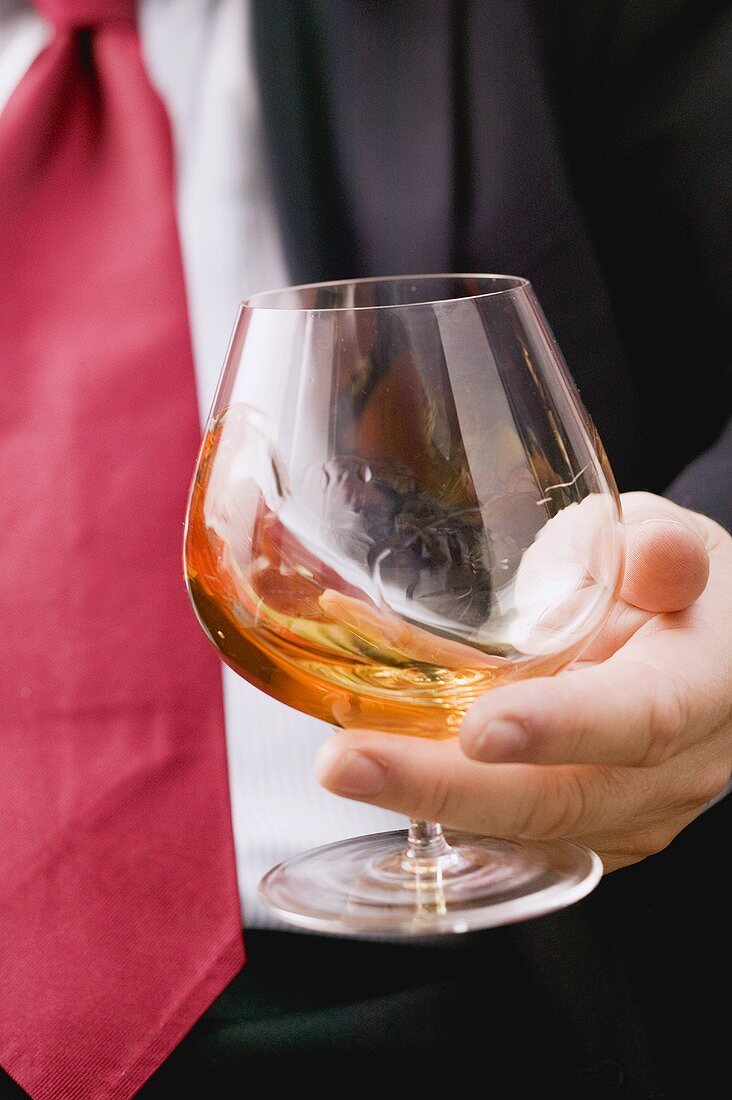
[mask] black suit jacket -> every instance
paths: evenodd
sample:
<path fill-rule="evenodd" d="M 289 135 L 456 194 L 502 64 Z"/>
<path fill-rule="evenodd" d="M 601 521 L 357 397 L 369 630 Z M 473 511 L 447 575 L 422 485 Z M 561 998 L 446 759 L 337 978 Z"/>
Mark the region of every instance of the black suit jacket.
<path fill-rule="evenodd" d="M 531 280 L 608 452 L 621 489 L 650 488 L 732 526 L 732 431 L 726 431 L 732 314 L 732 152 L 732 14 L 729 4 L 684 0 L 656 0 L 648 4 L 586 0 L 254 0 L 254 35 L 274 185 L 294 280 L 445 271 L 479 271 L 521 274 Z"/>
<path fill-rule="evenodd" d="M 676 0 L 640 4 L 613 0 L 410 0 L 254 0 L 255 48 L 274 182 L 293 279 L 300 281 L 368 275 L 449 271 L 507 272 L 530 278 L 607 449 L 621 489 L 648 488 L 732 525 L 728 375 L 732 313 L 730 197 L 732 193 L 732 11 L 728 3 Z M 705 813 L 664 852 L 609 877 L 579 906 L 512 931 L 533 983 L 534 996 L 561 1028 L 584 1096 L 703 1096 L 726 1071 L 723 1018 L 715 1010 L 716 991 L 732 979 L 727 957 L 726 836 L 732 798 Z"/>

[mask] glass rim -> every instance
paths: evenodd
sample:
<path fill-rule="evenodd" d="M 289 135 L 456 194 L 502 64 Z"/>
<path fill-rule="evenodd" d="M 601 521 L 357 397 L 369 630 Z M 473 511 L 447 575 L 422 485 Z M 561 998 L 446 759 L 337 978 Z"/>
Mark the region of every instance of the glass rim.
<path fill-rule="evenodd" d="M 505 295 L 532 288 L 530 281 L 522 276 L 498 273 L 461 273 L 457 272 L 443 273 L 436 272 L 411 275 L 393 275 L 319 281 L 275 288 L 250 295 L 240 305 L 243 310 L 306 314 L 347 312 L 351 313 L 381 310 L 416 308 L 423 306 L 443 305 Z M 405 283 L 440 279 L 445 280 L 464 280 L 503 281 L 509 285 L 452 298 L 428 299 L 423 301 L 390 303 L 356 306 L 273 306 L 260 301 L 290 292 L 383 283 Z"/>

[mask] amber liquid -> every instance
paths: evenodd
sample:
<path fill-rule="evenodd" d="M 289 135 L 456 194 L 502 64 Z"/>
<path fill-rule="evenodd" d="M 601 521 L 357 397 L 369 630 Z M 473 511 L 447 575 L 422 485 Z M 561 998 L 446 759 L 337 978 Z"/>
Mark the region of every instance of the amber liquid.
<path fill-rule="evenodd" d="M 362 727 L 439 738 L 454 735 L 468 707 L 487 689 L 516 675 L 517 667 L 504 657 L 419 629 L 379 609 L 374 603 L 352 588 L 297 541 L 261 498 L 248 506 L 256 517 L 248 523 L 231 523 L 224 533 L 208 520 L 216 511 L 215 484 L 226 485 L 226 478 L 212 477 L 224 421 L 219 421 L 206 437 L 190 507 L 186 543 L 186 573 L 190 595 L 200 622 L 228 665 L 255 686 L 288 705 L 340 727 Z"/>

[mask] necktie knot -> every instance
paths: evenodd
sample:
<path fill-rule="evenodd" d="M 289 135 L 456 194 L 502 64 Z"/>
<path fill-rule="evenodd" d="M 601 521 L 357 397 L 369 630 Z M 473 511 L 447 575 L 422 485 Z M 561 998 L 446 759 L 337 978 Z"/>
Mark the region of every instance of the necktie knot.
<path fill-rule="evenodd" d="M 136 0 L 32 0 L 40 11 L 59 31 L 81 27 L 96 27 L 106 25 L 134 25 L 136 21 Z"/>

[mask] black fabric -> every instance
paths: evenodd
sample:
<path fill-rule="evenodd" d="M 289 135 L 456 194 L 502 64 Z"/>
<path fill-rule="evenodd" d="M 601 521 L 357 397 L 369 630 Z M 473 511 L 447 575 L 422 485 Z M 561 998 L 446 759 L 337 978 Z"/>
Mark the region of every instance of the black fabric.
<path fill-rule="evenodd" d="M 573 186 L 591 227 L 620 330 L 639 389 L 649 450 L 654 459 L 652 488 L 662 490 L 682 475 L 680 503 L 707 513 L 732 529 L 732 496 L 729 479 L 732 439 L 729 435 L 713 450 L 731 413 L 732 266 L 732 5 L 726 0 L 655 0 L 651 5 L 619 0 L 561 1 L 535 5 L 553 105 Z M 710 451 L 686 476 L 681 473 L 696 457 Z"/>
<path fill-rule="evenodd" d="M 257 1084 L 318 1087 L 327 1094 L 368 1087 L 392 1088 L 396 1071 L 413 1087 L 438 1086 L 465 1091 L 476 1077 L 485 1091 L 496 1096 L 630 1097 L 716 1096 L 727 1072 L 727 1016 L 724 1006 L 732 978 L 727 942 L 729 903 L 722 839 L 729 834 L 732 800 L 723 800 L 686 829 L 665 852 L 605 878 L 591 896 L 574 906 L 535 921 L 425 945 L 355 941 L 296 933 L 251 931 L 246 934 L 249 962 L 139 1094 L 149 1100 L 177 1095 L 232 1097 Z M 4 1075 L 0 1081 L 1 1100 L 26 1095 Z"/>
<path fill-rule="evenodd" d="M 669 849 L 638 865 L 608 876 L 584 902 L 538 920 L 425 946 L 352 941 L 295 933 L 251 932 L 246 936 L 250 962 L 141 1094 L 152 1099 L 189 1083 L 212 1095 L 227 1096 L 226 1083 L 242 1086 L 259 1079 L 284 1084 L 301 1079 L 332 1089 L 389 1085 L 389 1074 L 399 1069 L 413 1086 L 446 1085 L 465 1090 L 473 1074 L 494 1095 L 558 1095 L 564 1097 L 680 1097 L 714 1095 L 727 1072 L 727 1016 L 723 1007 L 732 977 L 727 946 L 729 900 L 720 839 L 729 833 L 732 802 L 724 800 L 692 824 Z"/>
<path fill-rule="evenodd" d="M 253 0 L 256 58 L 278 202 L 293 279 L 297 281 L 431 271 L 501 271 L 530 277 L 603 440 L 621 489 L 664 491 L 698 456 L 714 446 L 730 413 L 729 373 L 732 308 L 730 195 L 732 191 L 732 5 L 694 0 L 659 0 L 650 6 L 607 0 L 563 0 L 550 4 L 517 0 L 422 0 L 418 5 L 389 0 Z M 732 527 L 732 493 L 718 474 L 729 467 L 730 441 L 725 441 L 684 475 L 682 501 Z"/>

